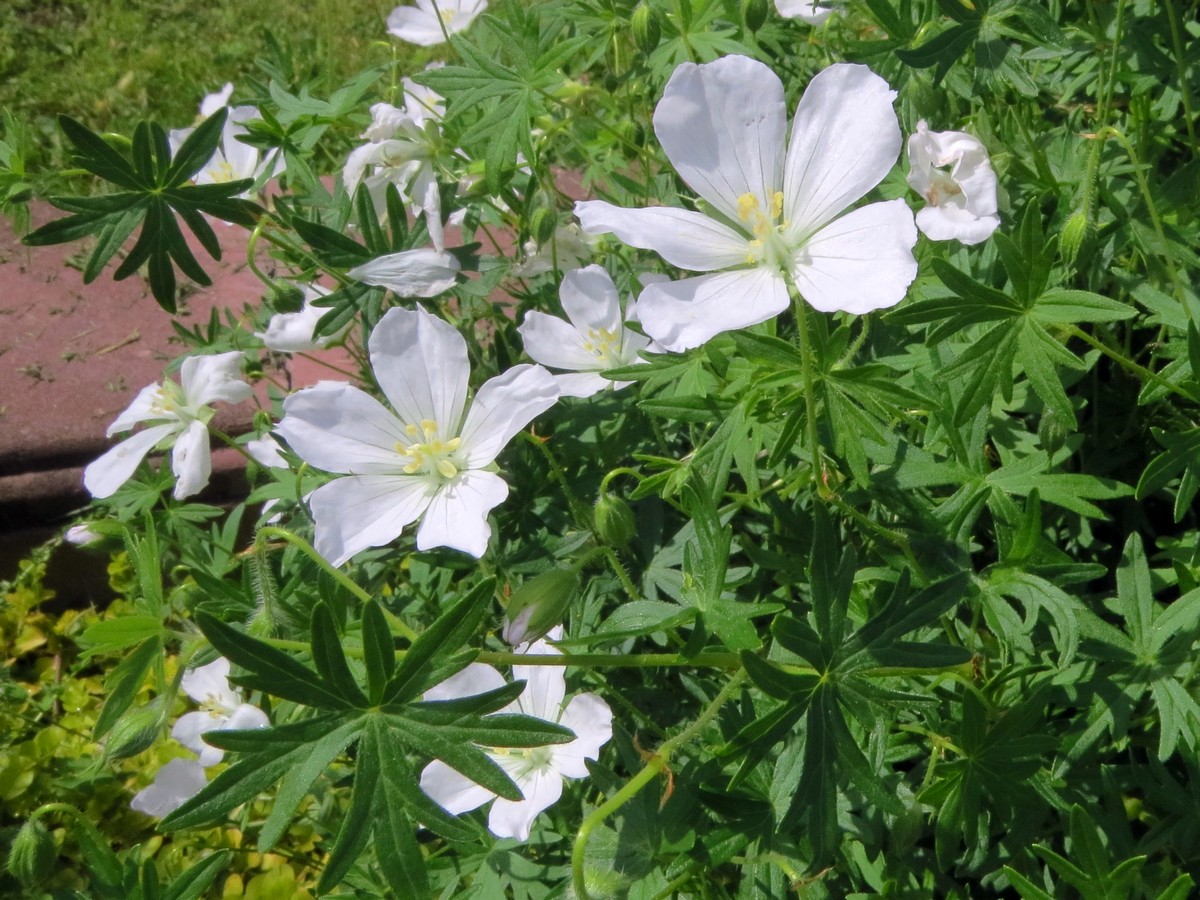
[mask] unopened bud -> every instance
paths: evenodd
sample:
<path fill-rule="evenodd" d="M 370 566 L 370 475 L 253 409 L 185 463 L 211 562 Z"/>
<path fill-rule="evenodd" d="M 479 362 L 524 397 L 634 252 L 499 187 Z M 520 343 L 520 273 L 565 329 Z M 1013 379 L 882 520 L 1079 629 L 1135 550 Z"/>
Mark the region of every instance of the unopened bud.
<path fill-rule="evenodd" d="M 756 32 L 762 27 L 766 20 L 769 12 L 768 5 L 768 0 L 742 0 L 741 9 L 746 27 L 752 32 Z"/>
<path fill-rule="evenodd" d="M 530 231 L 531 235 L 539 247 L 546 245 L 553 237 L 558 224 L 557 216 L 552 210 L 545 207 L 539 207 L 532 214 L 530 224 Z"/>
<path fill-rule="evenodd" d="M 636 534 L 636 525 L 633 512 L 625 501 L 604 491 L 599 495 L 594 507 L 594 529 L 597 536 L 603 543 L 613 547 L 624 547 Z"/>
<path fill-rule="evenodd" d="M 1067 265 L 1073 265 L 1089 233 L 1088 217 L 1081 209 L 1072 214 L 1065 224 L 1060 239 L 1060 249 L 1063 260 Z"/>
<path fill-rule="evenodd" d="M 162 720 L 158 704 L 153 703 L 145 707 L 130 710 L 117 721 L 107 735 L 105 743 L 105 755 L 111 759 L 119 759 L 131 757 L 149 748 L 158 737 L 161 728 Z"/>
<path fill-rule="evenodd" d="M 513 647 L 537 640 L 563 621 L 576 592 L 578 577 L 578 569 L 554 569 L 540 574 L 524 582 L 513 594 L 508 604 L 505 623 L 502 633 L 503 639 Z"/>
<path fill-rule="evenodd" d="M 1038 427 L 1038 436 L 1042 447 L 1048 455 L 1054 455 L 1065 443 L 1067 438 L 1071 432 L 1071 423 L 1066 423 L 1062 421 L 1061 417 L 1051 410 L 1047 410 L 1041 418 Z"/>
<path fill-rule="evenodd" d="M 304 303 L 304 291 L 295 285 L 285 282 L 275 282 L 271 284 L 267 299 L 271 308 L 280 313 L 292 313 L 300 311 Z"/>
<path fill-rule="evenodd" d="M 661 37 L 661 27 L 656 16 L 646 1 L 642 0 L 634 10 L 631 20 L 631 28 L 635 42 L 642 53 L 649 54 L 657 48 Z"/>
<path fill-rule="evenodd" d="M 53 838 L 44 826 L 35 818 L 24 823 L 12 843 L 7 862 L 8 871 L 26 887 L 31 887 L 47 877 L 53 871 L 57 855 L 57 851 Z"/>

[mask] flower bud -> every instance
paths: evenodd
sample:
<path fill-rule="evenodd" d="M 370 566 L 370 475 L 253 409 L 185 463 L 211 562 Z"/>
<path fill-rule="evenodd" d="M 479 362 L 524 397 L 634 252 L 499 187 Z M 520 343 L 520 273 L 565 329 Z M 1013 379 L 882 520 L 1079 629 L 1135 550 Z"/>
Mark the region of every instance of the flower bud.
<path fill-rule="evenodd" d="M 158 737 L 161 727 L 161 717 L 158 703 L 153 703 L 145 707 L 130 710 L 117 721 L 108 734 L 105 743 L 105 756 L 111 759 L 120 759 L 133 756 L 149 748 Z"/>
<path fill-rule="evenodd" d="M 296 313 L 303 307 L 305 298 L 303 290 L 297 286 L 288 282 L 276 281 L 271 284 L 267 299 L 270 307 L 279 313 Z"/>
<path fill-rule="evenodd" d="M 1090 231 L 1088 220 L 1086 215 L 1081 209 L 1072 214 L 1065 224 L 1060 239 L 1060 251 L 1064 262 L 1068 265 L 1073 265 Z"/>
<path fill-rule="evenodd" d="M 514 592 L 508 604 L 505 623 L 502 633 L 503 639 L 513 647 L 537 640 L 563 621 L 576 592 L 578 577 L 578 568 L 549 570 L 526 581 Z"/>
<path fill-rule="evenodd" d="M 1051 456 L 1061 449 L 1072 430 L 1071 423 L 1064 423 L 1061 418 L 1051 410 L 1047 410 L 1041 417 L 1038 427 L 1038 437 L 1043 449 Z"/>
<path fill-rule="evenodd" d="M 594 529 L 597 536 L 604 544 L 615 547 L 625 547 L 636 533 L 636 525 L 633 512 L 625 501 L 604 491 L 599 495 L 594 507 Z"/>
<path fill-rule="evenodd" d="M 646 1 L 642 0 L 634 10 L 631 19 L 631 28 L 635 42 L 642 53 L 649 54 L 657 48 L 661 37 L 661 27 L 656 16 Z"/>
<path fill-rule="evenodd" d="M 558 222 L 556 214 L 550 209 L 543 207 L 539 207 L 532 214 L 530 225 L 530 232 L 539 247 L 546 245 L 553 238 Z"/>
<path fill-rule="evenodd" d="M 30 819 L 23 824 L 12 844 L 7 862 L 8 871 L 26 887 L 31 887 L 45 878 L 53 871 L 57 855 L 57 851 L 53 838 L 44 826 L 37 819 Z"/>
<path fill-rule="evenodd" d="M 742 0 L 741 7 L 743 18 L 747 28 L 752 32 L 757 32 L 764 24 L 769 13 L 767 0 Z"/>

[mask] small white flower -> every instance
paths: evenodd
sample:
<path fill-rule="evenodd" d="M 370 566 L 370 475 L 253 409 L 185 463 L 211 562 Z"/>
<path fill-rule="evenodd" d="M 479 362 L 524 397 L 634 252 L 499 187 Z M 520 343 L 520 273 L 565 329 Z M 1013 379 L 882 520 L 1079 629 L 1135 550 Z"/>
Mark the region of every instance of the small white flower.
<path fill-rule="evenodd" d="M 207 783 L 204 767 L 195 759 L 172 759 L 160 768 L 151 784 L 137 793 L 130 804 L 133 810 L 158 818 L 163 818 L 197 794 Z"/>
<path fill-rule="evenodd" d="M 491 539 L 488 512 L 507 497 L 508 487 L 491 466 L 502 448 L 533 418 L 553 405 L 559 394 L 553 375 L 540 366 L 519 365 L 483 384 L 468 409 L 467 388 L 470 371 L 466 341 L 451 325 L 423 311 L 395 308 L 386 313 L 369 337 L 368 348 L 375 378 L 395 412 L 358 388 L 338 382 L 323 382 L 287 397 L 278 431 L 300 457 L 316 468 L 345 475 L 318 488 L 310 497 L 317 551 L 337 566 L 368 547 L 383 546 L 396 538 L 406 526 L 421 518 L 416 540 L 418 550 L 446 546 L 480 557 Z"/>
<path fill-rule="evenodd" d="M 403 5 L 395 8 L 387 19 L 388 32 L 405 41 L 423 46 L 431 46 L 444 43 L 447 35 L 466 29 L 488 6 L 487 0 L 416 0 L 416 7 Z"/>
<path fill-rule="evenodd" d="M 312 302 L 329 294 L 329 290 L 319 285 L 312 284 L 303 286 L 304 301 L 300 311 L 293 313 L 278 313 L 272 316 L 265 332 L 255 332 L 255 336 L 261 339 L 266 347 L 272 351 L 291 353 L 323 349 L 343 338 L 350 327 L 350 322 L 336 333 L 314 338 L 314 330 L 323 316 L 330 312 L 330 308 L 313 306 Z"/>
<path fill-rule="evenodd" d="M 522 248 L 526 258 L 515 265 L 509 270 L 514 277 L 527 278 L 546 273 L 557 267 L 563 271 L 582 266 L 593 258 L 598 238 L 585 234 L 575 222 L 557 227 L 551 240 L 539 248 L 535 240 L 527 241 Z"/>
<path fill-rule="evenodd" d="M 605 370 L 643 362 L 637 353 L 650 345 L 650 339 L 625 328 L 624 320 L 635 318 L 635 308 L 623 316 L 617 288 L 608 274 L 601 266 L 595 265 L 566 273 L 560 289 L 560 300 L 570 322 L 539 312 L 528 313 L 519 329 L 527 354 L 536 361 L 551 368 L 571 370 L 574 374 L 556 376 L 562 396 L 588 397 L 606 388 L 621 388 L 632 382 L 613 382 L 597 373 Z"/>
<path fill-rule="evenodd" d="M 182 678 L 181 685 L 186 694 L 202 706 L 201 710 L 188 713 L 179 718 L 172 729 L 171 736 L 197 755 L 200 767 L 214 766 L 223 759 L 224 751 L 203 742 L 202 735 L 210 731 L 219 730 L 264 728 L 270 724 L 265 712 L 250 704 L 243 703 L 239 694 L 229 684 L 230 662 L 224 658 L 219 658 L 208 665 L 188 671 Z"/>
<path fill-rule="evenodd" d="M 64 540 L 68 543 L 81 547 L 86 547 L 103 541 L 104 536 L 93 529 L 90 523 L 80 523 L 68 528 L 64 535 Z"/>
<path fill-rule="evenodd" d="M 131 477 L 141 461 L 151 450 L 172 447 L 172 468 L 177 480 L 173 497 L 181 500 L 200 491 L 208 482 L 211 466 L 207 425 L 214 411 L 208 404 L 218 401 L 237 403 L 250 398 L 253 389 L 240 379 L 243 355 L 239 350 L 221 354 L 189 357 L 182 364 L 180 385 L 170 380 L 147 386 L 107 429 L 107 436 L 130 429 L 142 421 L 150 426 L 114 447 L 84 470 L 84 486 L 97 499 L 108 498 Z"/>
<path fill-rule="evenodd" d="M 578 202 L 575 209 L 584 231 L 593 234 L 613 233 L 630 246 L 653 250 L 675 267 L 711 274 L 647 287 L 639 297 L 638 315 L 648 334 L 671 352 L 699 346 L 717 334 L 763 322 L 789 307 L 788 279 L 793 280 L 801 296 L 817 310 L 864 314 L 902 301 L 918 267 L 911 251 L 917 239 L 912 214 L 902 199 L 872 203 L 842 214 L 886 177 L 897 159 L 902 139 L 892 104 L 895 95 L 886 82 L 863 65 L 836 64 L 815 75 L 799 103 L 788 142 L 783 84 L 766 65 L 742 56 L 728 56 L 703 65 L 684 63 L 675 70 L 654 113 L 655 134 L 679 174 L 713 210 L 714 215 L 677 208 L 623 209 L 602 201 Z"/>
<path fill-rule="evenodd" d="M 454 286 L 460 266 L 454 255 L 435 249 L 421 248 L 382 256 L 348 271 L 347 276 L 363 283 L 385 287 L 402 297 L 433 297 L 448 290 Z"/>
<path fill-rule="evenodd" d="M 373 122 L 362 135 L 369 142 L 351 151 L 343 170 L 343 180 L 348 193 L 353 194 L 360 183 L 365 184 L 375 207 L 382 214 L 385 209 L 385 194 L 388 183 L 395 185 L 414 216 L 424 213 L 431 241 L 437 251 L 444 251 L 443 224 L 440 195 L 434 163 L 441 145 L 441 136 L 436 120 L 430 116 L 415 117 L 408 112 L 385 103 L 378 103 L 371 107 Z"/>
<path fill-rule="evenodd" d="M 598 760 L 600 749 L 612 737 L 612 713 L 605 701 L 593 693 L 578 694 L 564 705 L 565 677 L 561 666 L 513 666 L 513 678 L 527 683 L 518 700 L 498 712 L 524 714 L 562 725 L 574 731 L 576 738 L 569 743 L 530 748 L 484 748 L 484 752 L 512 778 L 523 794 L 521 802 L 503 799 L 436 759 L 421 772 L 420 787 L 437 803 L 454 816 L 475 809 L 494 798 L 487 825 L 495 836 L 527 840 L 535 817 L 561 797 L 563 780 L 587 777 L 586 760 Z M 502 676 L 491 666 L 475 663 L 425 694 L 426 701 L 457 699 L 493 690 L 506 684 Z M 555 654 L 559 651 L 542 640 L 517 650 L 529 654 Z M 561 638 L 561 627 L 550 635 Z"/>
<path fill-rule="evenodd" d="M 986 149 L 978 139 L 967 133 L 955 131 L 935 132 L 929 130 L 922 119 L 908 141 L 910 170 L 907 183 L 927 201 L 927 206 L 917 213 L 916 224 L 932 240 L 957 240 L 966 245 L 977 244 L 987 239 L 999 225 L 997 210 L 997 180 Z"/>
<path fill-rule="evenodd" d="M 405 113 L 419 126 L 423 126 L 426 121 L 440 122 L 445 114 L 445 102 L 442 96 L 431 88 L 417 83 L 407 76 L 401 80 L 405 105 Z M 445 63 L 435 62 L 425 66 L 426 71 L 434 70 L 444 67 Z"/>
<path fill-rule="evenodd" d="M 775 6 L 780 15 L 786 18 L 798 18 L 811 25 L 819 25 L 831 16 L 838 8 L 839 4 L 830 0 L 775 0 Z"/>
<path fill-rule="evenodd" d="M 251 106 L 229 107 L 219 144 L 212 157 L 193 177 L 194 184 L 200 185 L 229 182 L 248 178 L 257 179 L 270 169 L 272 177 L 283 170 L 283 159 L 276 151 L 263 158 L 258 148 L 240 141 L 239 136 L 249 133 L 244 123 L 260 118 L 258 110 Z M 206 119 L 228 104 L 233 88 L 228 82 L 221 91 L 206 95 L 200 106 L 200 120 Z M 173 154 L 177 152 L 195 127 L 169 130 L 168 139 Z M 241 197 L 250 197 L 248 192 Z"/>

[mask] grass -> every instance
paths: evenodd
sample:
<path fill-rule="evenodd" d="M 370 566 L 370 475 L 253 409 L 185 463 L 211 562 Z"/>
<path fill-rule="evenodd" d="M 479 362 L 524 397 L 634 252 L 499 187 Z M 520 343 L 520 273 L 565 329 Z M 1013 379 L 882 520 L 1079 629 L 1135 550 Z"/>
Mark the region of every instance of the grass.
<path fill-rule="evenodd" d="M 253 76 L 263 77 L 254 60 L 267 59 L 294 84 L 309 82 L 318 95 L 371 64 L 392 58 L 384 21 L 397 0 L 307 0 L 303 3 L 236 0 L 6 0 L 0 3 L 0 105 L 32 126 L 35 142 L 46 149 L 51 162 L 59 161 L 61 142 L 53 117 L 64 111 L 95 129 L 129 134 L 139 118 L 151 118 L 169 127 L 191 124 L 202 96 L 230 80 L 236 85 L 235 100 L 247 93 L 245 86 Z"/>

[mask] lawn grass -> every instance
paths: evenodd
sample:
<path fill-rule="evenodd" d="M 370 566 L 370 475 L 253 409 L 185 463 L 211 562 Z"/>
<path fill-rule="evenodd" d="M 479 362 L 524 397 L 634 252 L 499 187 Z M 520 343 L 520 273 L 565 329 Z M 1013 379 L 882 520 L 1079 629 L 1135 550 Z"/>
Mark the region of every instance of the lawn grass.
<path fill-rule="evenodd" d="M 250 77 L 263 77 L 254 60 L 268 58 L 296 84 L 309 82 L 317 94 L 369 66 L 392 58 L 384 22 L 396 0 L 279 0 L 273 3 L 243 0 L 6 0 L 0 3 L 0 106 L 27 122 L 52 163 L 60 159 L 60 140 L 53 118 L 62 111 L 99 130 L 129 133 L 140 118 L 151 118 L 169 127 L 191 124 L 202 96 L 232 80 L 243 97 Z"/>

